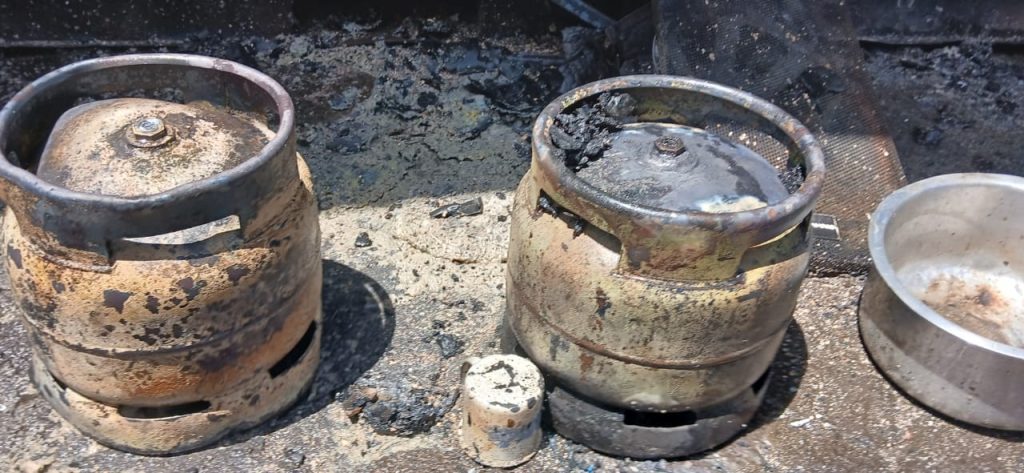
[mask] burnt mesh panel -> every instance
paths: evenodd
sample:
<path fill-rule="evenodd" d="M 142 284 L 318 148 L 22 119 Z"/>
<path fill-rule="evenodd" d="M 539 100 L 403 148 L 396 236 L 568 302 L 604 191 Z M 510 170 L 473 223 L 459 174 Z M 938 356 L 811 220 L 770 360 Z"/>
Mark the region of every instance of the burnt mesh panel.
<path fill-rule="evenodd" d="M 868 267 L 866 233 L 869 215 L 884 197 L 906 182 L 893 142 L 881 124 L 862 64 L 863 57 L 847 12 L 831 1 L 765 0 L 654 0 L 653 4 L 656 26 L 653 62 L 658 73 L 693 76 L 733 86 L 770 100 L 800 119 L 816 136 L 825 150 L 828 178 L 817 210 L 825 227 L 830 227 L 834 216 L 838 231 L 818 232 L 810 270 L 820 274 L 862 274 Z M 781 169 L 787 158 L 786 150 L 778 146 L 746 144 Z M 751 132 L 722 125 L 725 134 Z"/>
<path fill-rule="evenodd" d="M 904 1 L 882 0 L 847 0 L 851 17 L 861 40 L 879 43 L 903 45 L 938 45 L 975 39 L 1004 44 L 1024 44 L 1024 3 L 1019 0 L 922 0 Z"/>

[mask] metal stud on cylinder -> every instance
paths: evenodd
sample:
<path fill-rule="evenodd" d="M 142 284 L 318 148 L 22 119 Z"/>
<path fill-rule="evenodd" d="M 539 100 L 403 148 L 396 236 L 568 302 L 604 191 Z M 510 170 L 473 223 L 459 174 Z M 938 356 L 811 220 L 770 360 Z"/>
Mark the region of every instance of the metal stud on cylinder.
<path fill-rule="evenodd" d="M 778 108 L 754 96 L 716 84 L 680 77 L 647 75 L 606 79 L 569 92 L 541 111 L 533 130 L 533 161 L 515 196 L 507 271 L 507 308 L 503 348 L 522 352 L 538 365 L 552 386 L 549 402 L 554 427 L 563 435 L 604 452 L 638 458 L 680 457 L 711 448 L 736 435 L 754 414 L 768 386 L 768 370 L 788 327 L 809 259 L 809 218 L 825 178 L 822 150 L 804 126 Z M 769 164 L 756 150 L 773 147 L 789 161 Z"/>
<path fill-rule="evenodd" d="M 34 347 L 33 381 L 58 413 L 84 432 L 112 447 L 143 454 L 165 454 L 193 449 L 213 442 L 230 431 L 255 425 L 293 404 L 310 384 L 319 360 L 321 279 L 317 212 L 309 171 L 295 149 L 294 108 L 286 91 L 269 77 L 239 64 L 201 56 L 154 54 L 102 58 L 73 64 L 42 77 L 15 96 L 0 113 L 0 196 L 7 205 L 3 226 L 5 265 Z"/>

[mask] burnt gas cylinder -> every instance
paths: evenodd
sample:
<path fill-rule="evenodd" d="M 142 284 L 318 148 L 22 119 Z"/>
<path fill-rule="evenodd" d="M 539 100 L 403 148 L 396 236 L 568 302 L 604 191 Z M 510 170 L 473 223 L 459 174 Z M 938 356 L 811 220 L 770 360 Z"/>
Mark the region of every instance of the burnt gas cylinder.
<path fill-rule="evenodd" d="M 507 270 L 506 350 L 519 349 L 541 368 L 553 389 L 549 402 L 554 425 L 562 434 L 607 453 L 646 458 L 681 456 L 710 448 L 735 435 L 754 414 L 763 396 L 768 369 L 784 338 L 809 261 L 810 217 L 824 180 L 823 152 L 806 128 L 780 109 L 747 93 L 697 79 L 650 75 L 602 80 L 569 92 L 544 109 L 533 128 L 533 161 L 515 196 Z M 788 163 L 769 163 L 753 150 L 770 146 L 788 152 Z"/>
<path fill-rule="evenodd" d="M 7 206 L 3 224 L 4 262 L 35 354 L 32 380 L 58 413 L 84 432 L 109 446 L 137 453 L 164 454 L 193 449 L 212 442 L 232 430 L 255 425 L 288 407 L 309 387 L 319 360 L 321 271 L 317 210 L 308 167 L 296 152 L 293 103 L 284 89 L 270 78 L 250 68 L 227 61 L 190 55 L 154 54 L 102 58 L 73 64 L 44 76 L 21 91 L 0 112 L 0 194 Z"/>

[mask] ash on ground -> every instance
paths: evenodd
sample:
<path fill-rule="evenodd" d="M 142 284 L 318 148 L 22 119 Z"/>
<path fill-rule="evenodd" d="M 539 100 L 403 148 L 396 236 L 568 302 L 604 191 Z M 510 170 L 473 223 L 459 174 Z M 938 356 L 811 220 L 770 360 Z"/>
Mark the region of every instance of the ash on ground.
<path fill-rule="evenodd" d="M 896 144 L 908 179 L 913 181 L 940 174 L 975 171 L 1024 175 L 1024 134 L 1019 132 L 1024 122 L 1024 54 L 1018 49 L 979 42 L 929 48 L 867 46 L 867 64 L 879 102 L 879 110 L 885 118 Z"/>

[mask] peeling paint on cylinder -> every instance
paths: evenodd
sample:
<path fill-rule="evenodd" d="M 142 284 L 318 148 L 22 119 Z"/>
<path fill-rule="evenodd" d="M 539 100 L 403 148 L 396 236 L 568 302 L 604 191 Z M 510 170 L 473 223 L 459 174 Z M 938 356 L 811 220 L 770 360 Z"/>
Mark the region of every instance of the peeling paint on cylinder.
<path fill-rule="evenodd" d="M 789 325 L 809 259 L 809 217 L 824 181 L 824 159 L 820 148 L 806 128 L 777 107 L 735 89 L 689 78 L 647 75 L 607 79 L 580 87 L 555 101 L 540 114 L 533 130 L 533 162 L 515 194 L 506 279 L 507 297 L 506 327 L 522 351 L 539 366 L 551 383 L 610 410 L 641 412 L 652 415 L 702 411 L 746 393 L 766 373 Z M 734 119 L 748 126 L 763 128 L 791 151 L 791 165 L 800 166 L 804 180 L 798 190 L 776 202 L 754 208 L 715 213 L 660 208 L 616 197 L 585 181 L 563 162 L 564 151 L 555 146 L 551 132 L 558 115 L 604 94 L 628 93 L 636 102 L 636 123 L 670 122 L 700 128 L 709 117 Z M 689 454 L 714 446 L 695 441 Z M 631 455 L 627 446 L 613 453 Z M 571 437 L 593 447 L 584 437 Z M 647 459 L 658 452 L 643 451 Z"/>
<path fill-rule="evenodd" d="M 233 430 L 253 426 L 289 407 L 310 384 L 319 360 L 321 280 L 317 210 L 309 170 L 294 148 L 294 113 L 288 94 L 268 77 L 244 66 L 198 56 L 158 54 L 103 58 L 70 65 L 31 84 L 0 112 L 0 137 L 3 151 L 41 149 L 36 175 L 27 175 L 5 155 L 0 162 L 0 185 L 7 208 L 2 228 L 6 267 L 34 344 L 33 380 L 58 413 L 102 443 L 135 453 L 162 454 L 191 450 L 210 443 Z M 217 97 L 232 103 L 190 102 L 185 104 L 134 98 L 97 100 L 60 112 L 48 97 L 166 88 L 185 90 L 184 96 Z M 141 117 L 158 117 L 174 130 L 175 139 L 158 146 L 137 148 L 126 141 L 124 130 Z M 275 113 L 279 128 L 272 132 L 257 114 Z"/>

